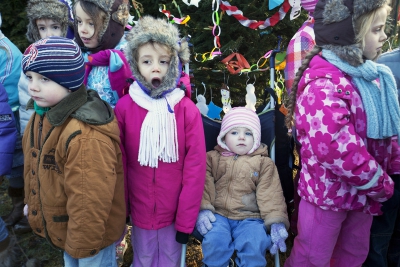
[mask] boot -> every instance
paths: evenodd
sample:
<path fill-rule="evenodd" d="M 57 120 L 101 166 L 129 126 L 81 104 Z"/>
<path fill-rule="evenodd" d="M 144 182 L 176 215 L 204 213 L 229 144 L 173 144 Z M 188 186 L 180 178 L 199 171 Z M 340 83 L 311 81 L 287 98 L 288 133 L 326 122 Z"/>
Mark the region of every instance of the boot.
<path fill-rule="evenodd" d="M 14 225 L 25 216 L 23 216 L 24 200 L 24 188 L 14 188 L 9 186 L 8 189 L 8 194 L 11 198 L 13 207 L 11 212 L 7 215 L 1 217 L 6 225 L 7 226 L 12 226 Z"/>
<path fill-rule="evenodd" d="M 26 216 L 22 216 L 24 217 L 16 223 L 13 228 L 14 229 L 14 233 L 20 235 L 20 234 L 24 234 L 32 231 L 30 225 Z"/>
<path fill-rule="evenodd" d="M 8 236 L 6 239 L 0 242 L 0 266 L 5 267 L 13 267 L 16 261 L 17 251 L 16 241 L 14 236 Z"/>

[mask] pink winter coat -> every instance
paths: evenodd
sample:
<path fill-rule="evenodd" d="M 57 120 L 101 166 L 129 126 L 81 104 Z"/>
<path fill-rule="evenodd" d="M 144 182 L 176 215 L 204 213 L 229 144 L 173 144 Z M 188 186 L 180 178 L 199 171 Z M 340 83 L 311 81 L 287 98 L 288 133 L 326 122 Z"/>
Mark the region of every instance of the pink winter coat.
<path fill-rule="evenodd" d="M 396 137 L 380 140 L 366 138 L 366 115 L 360 94 L 351 81 L 351 77 L 343 73 L 337 68 L 317 55 L 311 60 L 309 68 L 304 72 L 298 87 L 297 98 L 297 104 L 295 112 L 297 137 L 301 145 L 300 152 L 302 164 L 298 188 L 298 192 L 301 198 L 326 210 L 340 211 L 355 210 L 374 215 L 381 214 L 380 203 L 391 197 L 393 193 L 393 182 L 388 175 L 400 173 L 400 152 Z"/>
<path fill-rule="evenodd" d="M 121 138 L 125 169 L 127 206 L 133 224 L 143 229 L 156 230 L 175 223 L 176 230 L 185 233 L 192 233 L 200 207 L 206 174 L 206 151 L 204 133 L 200 112 L 195 105 L 189 98 L 185 97 L 174 107 L 177 128 L 179 155 L 179 161 L 174 163 L 166 163 L 159 161 L 157 169 L 146 166 L 139 166 L 138 157 L 141 125 L 148 111 L 137 105 L 128 94 L 120 99 L 116 105 L 115 112 L 120 126 Z"/>

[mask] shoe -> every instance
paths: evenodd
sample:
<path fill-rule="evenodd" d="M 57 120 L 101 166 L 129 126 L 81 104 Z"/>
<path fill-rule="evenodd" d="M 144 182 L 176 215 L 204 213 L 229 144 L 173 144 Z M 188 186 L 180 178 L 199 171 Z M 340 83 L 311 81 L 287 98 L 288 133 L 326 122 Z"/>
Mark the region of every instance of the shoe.
<path fill-rule="evenodd" d="M 19 234 L 18 235 L 27 233 L 32 231 L 31 227 L 26 216 L 22 216 L 24 217 L 14 225 L 13 229 L 15 234 Z"/>
<path fill-rule="evenodd" d="M 13 267 L 16 261 L 17 251 L 16 240 L 14 236 L 9 235 L 6 239 L 0 242 L 0 266 L 5 267 Z"/>
<path fill-rule="evenodd" d="M 12 202 L 12 210 L 8 215 L 2 216 L 1 217 L 3 220 L 6 226 L 12 226 L 14 225 L 24 217 L 23 215 L 24 201 L 24 188 L 18 188 L 8 187 L 8 194 L 11 198 Z"/>

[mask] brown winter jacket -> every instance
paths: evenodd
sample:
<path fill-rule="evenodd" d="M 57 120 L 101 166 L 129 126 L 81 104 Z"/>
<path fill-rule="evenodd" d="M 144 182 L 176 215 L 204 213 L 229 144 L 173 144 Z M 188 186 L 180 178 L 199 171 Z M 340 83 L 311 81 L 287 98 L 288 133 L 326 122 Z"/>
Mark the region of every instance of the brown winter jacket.
<path fill-rule="evenodd" d="M 250 155 L 237 156 L 222 156 L 221 152 L 226 151 L 218 145 L 211 151 L 207 152 L 207 174 L 205 187 L 201 206 L 201 210 L 207 209 L 230 219 L 237 220 L 242 220 L 246 218 L 262 218 L 268 230 L 271 224 L 276 223 L 283 222 L 288 230 L 289 224 L 286 206 L 279 178 L 277 169 L 273 161 L 267 155 L 267 146 L 263 143 L 259 148 Z"/>
<path fill-rule="evenodd" d="M 119 146 L 119 129 L 112 108 L 106 103 L 100 99 L 97 93 L 82 86 L 77 91 L 70 94 L 51 109 L 42 117 L 34 112 L 27 126 L 23 137 L 24 163 L 25 201 L 29 206 L 28 220 L 34 232 L 40 236 L 44 237 L 54 246 L 63 249 L 74 258 L 83 258 L 92 256 L 119 239 L 125 228 L 125 210 L 122 156 Z M 33 108 L 32 98 L 28 104 L 28 108 Z"/>

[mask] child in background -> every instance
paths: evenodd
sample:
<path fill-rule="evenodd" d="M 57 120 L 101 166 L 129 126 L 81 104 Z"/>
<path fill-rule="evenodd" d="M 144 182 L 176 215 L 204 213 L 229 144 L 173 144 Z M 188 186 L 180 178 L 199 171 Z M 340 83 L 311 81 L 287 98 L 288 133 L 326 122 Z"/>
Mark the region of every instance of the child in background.
<path fill-rule="evenodd" d="M 374 216 L 371 229 L 370 246 L 368 257 L 362 266 L 369 267 L 381 266 L 396 267 L 400 267 L 400 219 L 399 202 L 390 209 L 386 209 L 381 216 Z M 400 98 L 400 70 L 399 66 L 400 62 L 400 48 L 395 49 L 395 50 L 382 54 L 377 61 L 379 63 L 384 64 L 389 67 L 394 75 L 396 82 L 398 95 Z M 400 190 L 400 177 L 399 173 L 394 175 L 390 175 L 395 185 L 395 194 L 399 194 Z M 393 200 L 396 196 L 392 196 Z"/>
<path fill-rule="evenodd" d="M 29 23 L 27 27 L 27 31 L 26 36 L 29 42 L 33 43 L 41 39 L 52 36 L 65 37 L 70 39 L 74 39 L 72 12 L 71 7 L 68 0 L 29 0 L 27 4 L 27 8 L 26 10 Z M 18 85 L 19 95 L 19 99 L 21 107 L 19 112 L 21 128 L 21 135 L 23 135 L 26 125 L 30 118 L 33 112 L 32 110 L 27 110 L 26 105 L 30 98 L 28 90 L 28 82 L 25 75 L 22 72 Z"/>
<path fill-rule="evenodd" d="M 129 16 L 129 4 L 127 0 L 79 0 L 74 3 L 74 12 L 75 40 L 81 48 L 86 62 L 86 69 L 84 83 L 88 88 L 96 90 L 102 99 L 106 101 L 114 108 L 119 98 L 126 94 L 129 87 L 128 79 L 132 77 L 131 71 L 124 55 L 122 51 L 126 43 L 124 36 L 124 32 Z"/>
<path fill-rule="evenodd" d="M 260 143 L 261 137 L 261 128 L 260 121 L 256 113 L 244 107 L 238 107 L 230 110 L 223 118 L 220 132 L 217 139 L 218 143 L 214 150 L 207 152 L 207 175 L 200 212 L 197 219 L 196 228 L 204 237 L 202 242 L 203 262 L 207 267 L 228 266 L 230 258 L 235 250 L 237 256 L 235 260 L 238 266 L 262 267 L 267 265 L 265 257 L 266 250 L 270 248 L 271 253 L 275 254 L 279 248 L 282 252 L 286 251 L 285 240 L 288 236 L 287 230 L 289 225 L 285 201 L 277 169 L 274 163 L 268 156 L 268 149 L 266 145 Z M 271 233 L 267 235 L 267 229 Z"/>
<path fill-rule="evenodd" d="M 118 125 L 112 109 L 106 102 L 101 100 L 95 91 L 86 89 L 83 83 L 85 69 L 84 62 L 79 46 L 72 40 L 60 37 L 49 37 L 30 45 L 24 53 L 22 64 L 23 70 L 29 81 L 29 90 L 31 97 L 27 107 L 35 110 L 28 124 L 23 138 L 25 191 L 25 200 L 29 222 L 35 234 L 45 238 L 54 246 L 63 250 L 65 267 L 82 266 L 104 266 L 117 267 L 114 243 L 124 232 L 125 220 L 124 185 L 123 177 L 122 154 L 119 147 L 120 142 Z"/>
<path fill-rule="evenodd" d="M 115 109 L 121 132 L 121 144 L 124 155 L 125 175 L 126 181 L 125 186 L 128 205 L 128 213 L 131 217 L 132 225 L 132 241 L 134 253 L 133 266 L 137 267 L 146 266 L 174 267 L 180 264 L 181 244 L 187 243 L 189 235 L 194 228 L 201 201 L 206 171 L 206 152 L 204 134 L 200 112 L 190 98 L 185 96 L 185 91 L 177 87 L 181 73 L 182 65 L 189 61 L 189 51 L 186 39 L 180 39 L 177 26 L 160 19 L 145 16 L 141 18 L 126 37 L 128 43 L 125 51 L 136 81 L 129 87 L 129 94 L 120 99 Z"/>
<path fill-rule="evenodd" d="M 386 0 L 319 0 L 314 11 L 316 46 L 306 58 L 296 75 L 288 103 L 287 127 L 291 130 L 294 125 L 300 145 L 301 168 L 298 189 L 301 200 L 299 207 L 298 231 L 291 254 L 285 263 L 285 267 L 296 266 L 361 266 L 368 254 L 370 230 L 373 216 L 381 214 L 382 203 L 393 196 L 393 182 L 389 175 L 400 174 L 400 156 L 397 136 L 400 132 L 400 113 L 395 82 L 389 68 L 375 62 L 387 37 L 384 32 L 386 19 L 390 9 Z"/>

